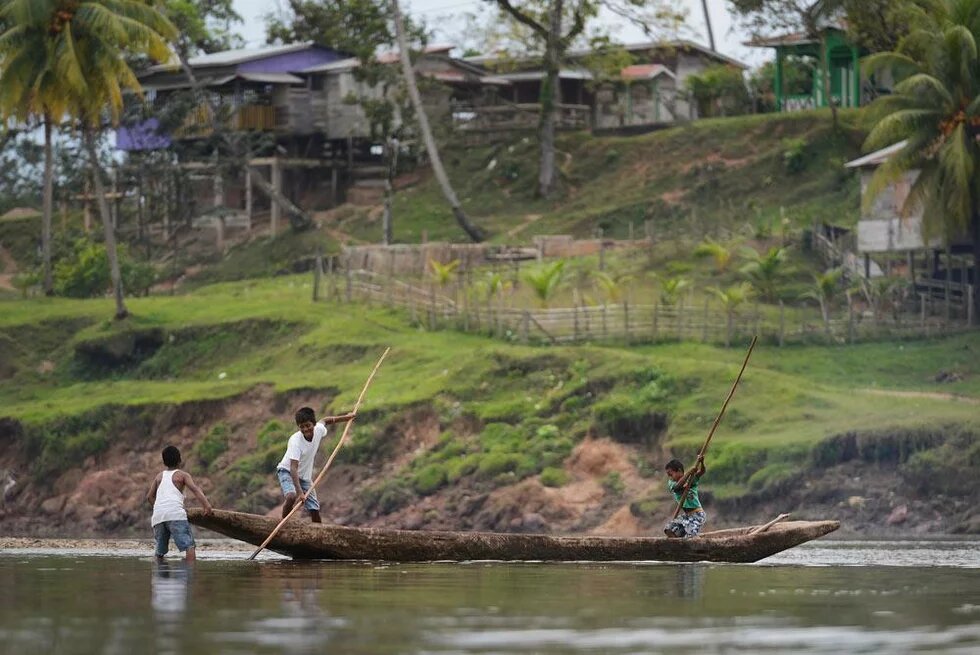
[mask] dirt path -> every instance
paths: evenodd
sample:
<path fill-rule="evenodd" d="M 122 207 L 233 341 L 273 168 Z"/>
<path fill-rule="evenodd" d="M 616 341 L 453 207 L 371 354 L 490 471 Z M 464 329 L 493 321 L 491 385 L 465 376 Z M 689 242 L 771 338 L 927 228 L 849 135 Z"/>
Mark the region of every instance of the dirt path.
<path fill-rule="evenodd" d="M 901 391 L 877 389 L 862 389 L 866 393 L 882 396 L 886 396 L 902 398 L 914 398 L 955 401 L 962 402 L 973 405 L 980 405 L 980 399 L 971 397 L 942 392 Z"/>

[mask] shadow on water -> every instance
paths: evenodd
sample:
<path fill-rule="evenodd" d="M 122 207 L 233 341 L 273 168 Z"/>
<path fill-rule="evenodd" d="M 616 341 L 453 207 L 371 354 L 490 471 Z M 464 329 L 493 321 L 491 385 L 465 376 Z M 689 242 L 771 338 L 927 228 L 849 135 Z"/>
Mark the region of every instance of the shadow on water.
<path fill-rule="evenodd" d="M 893 553 L 874 557 L 904 561 L 906 566 L 847 565 L 867 560 L 873 545 L 822 545 L 840 565 L 598 564 L 496 563 L 432 564 L 203 560 L 191 569 L 181 562 L 155 563 L 148 558 L 0 554 L 0 652 L 115 653 L 355 653 L 654 653 L 695 648 L 699 653 L 980 652 L 980 545 L 919 547 L 892 543 Z M 935 566 L 946 559 L 966 562 L 963 566 Z"/>

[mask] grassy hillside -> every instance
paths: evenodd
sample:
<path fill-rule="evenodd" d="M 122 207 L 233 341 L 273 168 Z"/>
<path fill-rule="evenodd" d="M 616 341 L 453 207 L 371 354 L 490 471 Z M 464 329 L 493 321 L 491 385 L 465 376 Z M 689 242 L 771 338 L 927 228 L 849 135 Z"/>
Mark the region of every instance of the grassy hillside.
<path fill-rule="evenodd" d="M 187 296 L 132 299 L 133 319 L 111 324 L 109 302 L 47 299 L 5 302 L 0 321 L 0 407 L 22 427 L 6 422 L 0 464 L 28 472 L 37 495 L 88 459 L 95 468 L 123 450 L 153 463 L 158 445 L 171 437 L 152 428 L 168 408 L 215 399 L 231 404 L 251 390 L 271 386 L 278 394 L 293 390 L 319 402 L 317 409 L 341 412 L 351 405 L 370 367 L 386 345 L 394 349 L 369 395 L 366 412 L 342 461 L 382 472 L 359 483 L 358 510 L 378 517 L 460 489 L 485 493 L 532 479 L 557 489 L 569 481 L 568 460 L 585 438 L 609 438 L 634 454 L 622 471 L 605 471 L 601 481 L 627 502 L 642 503 L 648 490 L 619 489 L 622 477 L 655 476 L 666 453 L 693 456 L 737 370 L 742 352 L 688 343 L 642 347 L 521 347 L 476 336 L 409 328 L 405 315 L 375 308 L 310 302 L 310 278 L 287 277 L 207 287 Z M 959 448 L 954 472 L 980 456 L 974 432 L 980 428 L 980 339 L 973 336 L 931 342 L 825 348 L 759 349 L 709 457 L 713 493 L 717 499 L 739 499 L 770 490 L 843 457 L 841 435 L 859 435 L 859 457 L 919 481 Z M 292 404 L 280 403 L 277 410 L 236 423 L 215 408 L 195 415 L 194 421 L 165 428 L 185 439 L 189 465 L 211 481 L 219 504 L 256 511 L 275 505 L 270 473 L 288 436 Z M 433 424 L 433 438 L 405 453 L 395 448 L 424 418 Z M 933 380 L 940 370 L 955 373 L 961 380 L 941 385 Z"/>

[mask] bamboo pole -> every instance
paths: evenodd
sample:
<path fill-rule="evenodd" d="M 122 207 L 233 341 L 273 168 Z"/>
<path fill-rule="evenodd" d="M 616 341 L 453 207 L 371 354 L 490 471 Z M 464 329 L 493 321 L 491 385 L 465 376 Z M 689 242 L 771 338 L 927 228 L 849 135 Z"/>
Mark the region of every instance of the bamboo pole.
<path fill-rule="evenodd" d="M 341 437 L 320 473 L 312 483 L 311 490 L 315 490 L 318 484 L 327 472 L 339 451 L 345 442 L 367 391 L 382 363 L 390 351 L 390 347 L 385 349 L 368 378 L 353 408 L 354 418 L 347 422 Z M 282 527 L 297 510 L 305 504 L 306 494 L 302 494 L 297 500 L 290 512 L 284 517 L 263 542 L 247 559 L 252 561 L 272 540 Z"/>
<path fill-rule="evenodd" d="M 705 454 L 715 431 L 725 413 L 727 407 L 735 392 L 744 372 L 759 336 L 755 335 L 752 340 L 740 370 L 723 404 L 719 413 L 713 423 L 708 434 L 705 442 L 699 452 L 698 459 L 702 458 Z M 680 500 L 673 514 L 673 518 L 676 519 L 680 512 L 690 490 L 689 486 L 685 483 L 685 488 Z M 688 472 L 696 470 L 697 466 L 696 463 Z"/>

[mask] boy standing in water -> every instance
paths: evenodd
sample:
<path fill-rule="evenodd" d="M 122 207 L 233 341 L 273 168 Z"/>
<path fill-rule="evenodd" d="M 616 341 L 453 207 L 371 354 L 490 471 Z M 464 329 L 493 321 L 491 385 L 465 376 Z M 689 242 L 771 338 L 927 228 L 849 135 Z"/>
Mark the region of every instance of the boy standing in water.
<path fill-rule="evenodd" d="M 698 455 L 696 466 L 685 476 L 683 464 L 675 458 L 666 464 L 665 469 L 668 477 L 667 488 L 674 496 L 676 502 L 680 503 L 686 488 L 688 491 L 683 503 L 681 514 L 667 523 L 664 528 L 665 534 L 671 538 L 692 538 L 698 535 L 706 520 L 706 515 L 700 502 L 698 494 L 698 486 L 700 478 L 706 471 L 702 455 Z"/>
<path fill-rule="evenodd" d="M 163 462 L 167 469 L 157 475 L 147 495 L 147 501 L 153 505 L 153 512 L 151 520 L 156 544 L 155 555 L 158 561 L 162 561 L 169 549 L 169 542 L 171 537 L 179 550 L 186 553 L 186 561 L 192 563 L 196 560 L 194 539 L 184 506 L 184 489 L 188 489 L 194 494 L 208 514 L 212 512 L 211 504 L 189 474 L 178 469 L 181 462 L 180 450 L 173 446 L 167 446 L 162 452 Z"/>
<path fill-rule="evenodd" d="M 284 496 L 282 515 L 284 519 L 297 501 L 297 489 L 302 491 L 301 497 L 314 523 L 321 523 L 319 511 L 320 507 L 315 490 L 312 486 L 314 459 L 322 440 L 327 434 L 327 425 L 353 420 L 354 414 L 327 417 L 318 422 L 313 408 L 303 407 L 296 412 L 295 420 L 299 430 L 289 437 L 285 455 L 278 465 L 276 473 Z"/>

